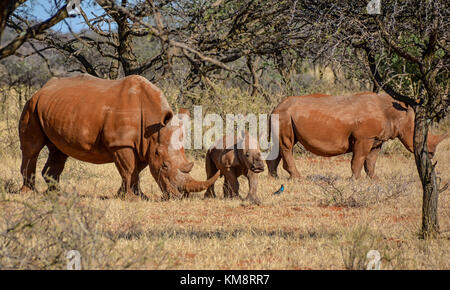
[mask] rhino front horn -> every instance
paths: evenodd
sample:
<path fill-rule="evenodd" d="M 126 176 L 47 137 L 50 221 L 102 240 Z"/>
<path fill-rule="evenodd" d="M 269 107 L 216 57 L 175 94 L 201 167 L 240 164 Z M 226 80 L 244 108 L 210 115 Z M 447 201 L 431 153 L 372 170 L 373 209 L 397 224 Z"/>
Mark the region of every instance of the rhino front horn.
<path fill-rule="evenodd" d="M 211 186 L 218 179 L 220 175 L 220 171 L 218 171 L 214 176 L 209 179 L 205 181 L 198 181 L 189 176 L 189 178 L 186 183 L 184 189 L 187 192 L 199 192 L 204 190 Z"/>

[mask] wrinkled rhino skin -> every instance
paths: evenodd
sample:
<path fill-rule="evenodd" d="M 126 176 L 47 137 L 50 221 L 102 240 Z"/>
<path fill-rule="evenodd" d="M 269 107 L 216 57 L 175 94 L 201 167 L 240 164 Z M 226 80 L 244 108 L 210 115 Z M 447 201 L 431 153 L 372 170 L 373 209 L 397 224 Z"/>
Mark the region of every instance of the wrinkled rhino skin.
<path fill-rule="evenodd" d="M 328 157 L 353 152 L 353 156 L 351 161 L 352 177 L 356 179 L 360 177 L 363 165 L 367 175 L 371 178 L 375 178 L 375 164 L 383 142 L 397 137 L 409 151 L 413 153 L 414 115 L 413 109 L 383 93 L 378 94 L 370 92 L 364 92 L 348 96 L 333 96 L 322 94 L 289 97 L 284 100 L 273 110 L 272 114 L 278 114 L 280 130 L 278 140 L 280 148 L 280 155 L 274 160 L 266 160 L 270 176 L 277 177 L 277 168 L 281 159 L 283 159 L 283 168 L 290 174 L 290 178 L 299 178 L 300 175 L 295 165 L 292 150 L 294 145 L 299 142 L 309 151 L 317 155 Z M 431 158 L 434 154 L 437 146 L 449 133 L 437 136 L 429 134 L 427 145 Z"/>
<path fill-rule="evenodd" d="M 148 165 L 153 176 L 163 192 L 163 196 L 178 195 L 179 191 L 204 190 L 216 180 L 218 175 L 205 182 L 196 181 L 188 174 L 193 164 L 187 161 L 183 148 L 171 149 L 170 144 L 171 135 L 180 128 L 170 124 L 174 114 L 162 92 L 145 78 L 138 76 L 129 76 L 119 80 L 104 80 L 86 74 L 65 78 L 52 78 L 25 104 L 19 123 L 19 133 L 22 155 L 21 171 L 23 178 L 22 192 L 35 190 L 35 180 L 36 162 L 40 151 L 46 145 L 49 150 L 49 156 L 42 172 L 50 190 L 55 188 L 69 156 L 82 161 L 98 164 L 114 162 L 122 178 L 122 185 L 118 192 L 119 196 L 134 199 L 138 196 L 144 197 L 139 186 L 139 173 Z"/>
<path fill-rule="evenodd" d="M 245 135 L 245 143 L 242 138 L 231 136 L 229 137 L 225 136 L 210 147 L 206 154 L 205 167 L 208 179 L 218 172 L 225 177 L 223 188 L 223 193 L 225 198 L 229 198 L 239 196 L 239 184 L 238 177 L 243 175 L 248 179 L 249 185 L 249 192 L 246 198 L 250 201 L 257 204 L 261 203 L 257 196 L 257 174 L 264 171 L 264 164 L 261 158 L 261 153 L 257 140 L 253 138 L 246 132 Z M 213 184 L 206 190 L 205 197 L 216 197 Z M 251 137 L 256 146 L 249 146 Z M 237 147 L 239 142 L 243 142 L 241 146 Z"/>

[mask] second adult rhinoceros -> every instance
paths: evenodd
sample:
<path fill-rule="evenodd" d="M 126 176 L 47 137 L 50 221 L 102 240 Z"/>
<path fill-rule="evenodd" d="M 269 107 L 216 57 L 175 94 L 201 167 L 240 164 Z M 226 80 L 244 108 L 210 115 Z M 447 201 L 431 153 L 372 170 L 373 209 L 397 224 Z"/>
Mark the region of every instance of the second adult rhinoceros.
<path fill-rule="evenodd" d="M 218 174 L 203 182 L 194 180 L 189 174 L 193 166 L 186 158 L 183 147 L 172 147 L 173 135 L 180 127 L 170 124 L 174 114 L 160 90 L 143 77 L 131 76 L 118 80 L 105 80 L 86 75 L 63 78 L 54 78 L 49 81 L 26 103 L 20 119 L 19 133 L 22 155 L 21 172 L 23 176 L 22 192 L 35 189 L 35 178 L 36 162 L 40 151 L 46 145 L 49 150 L 48 159 L 42 171 L 44 177 L 50 189 L 58 182 L 66 161 L 69 156 L 82 161 L 99 164 L 114 162 L 122 178 L 122 183 L 118 196 L 134 199 L 139 195 L 143 196 L 139 186 L 139 173 L 148 165 L 153 176 L 163 192 L 163 197 L 167 198 L 171 195 L 181 195 L 185 192 L 202 191 L 218 180 Z"/>
<path fill-rule="evenodd" d="M 280 153 L 275 160 L 266 160 L 269 172 L 273 177 L 277 176 L 277 169 L 279 162 L 283 158 L 283 168 L 289 173 L 291 178 L 298 178 L 300 175 L 295 165 L 292 151 L 295 144 L 299 142 L 309 151 L 317 155 L 328 157 L 353 152 L 351 167 L 354 179 L 359 179 L 363 165 L 369 177 L 375 177 L 375 165 L 377 157 L 383 143 L 390 139 L 398 138 L 409 151 L 413 153 L 414 115 L 414 110 L 384 93 L 378 94 L 368 92 L 347 96 L 332 96 L 320 94 L 303 96 L 295 96 L 289 97 L 283 101 L 273 110 L 272 114 L 278 114 L 279 120 L 279 134 L 278 138 Z M 438 136 L 429 134 L 427 142 L 428 151 L 432 157 L 435 153 L 436 147 L 449 133 Z"/>

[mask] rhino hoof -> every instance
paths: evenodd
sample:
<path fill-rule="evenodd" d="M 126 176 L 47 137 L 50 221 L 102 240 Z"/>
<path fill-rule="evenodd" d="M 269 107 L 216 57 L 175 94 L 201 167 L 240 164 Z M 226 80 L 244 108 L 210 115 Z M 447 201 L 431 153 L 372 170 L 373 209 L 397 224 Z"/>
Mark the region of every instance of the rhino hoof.
<path fill-rule="evenodd" d="M 269 177 L 271 177 L 275 179 L 279 179 L 279 177 L 277 173 L 269 173 Z"/>
<path fill-rule="evenodd" d="M 216 198 L 216 195 L 212 193 L 205 193 L 204 198 L 204 199 L 215 198 Z"/>
<path fill-rule="evenodd" d="M 151 199 L 143 193 L 141 193 L 140 196 L 141 200 L 144 201 L 148 201 Z"/>
<path fill-rule="evenodd" d="M 250 195 L 245 199 L 247 200 L 253 204 L 257 205 L 261 205 L 262 203 L 259 198 L 255 196 L 250 196 Z"/>
<path fill-rule="evenodd" d="M 139 201 L 141 199 L 140 196 L 137 195 L 133 193 L 118 193 L 116 196 L 120 199 L 124 201 L 135 202 Z"/>
<path fill-rule="evenodd" d="M 25 185 L 23 185 L 19 191 L 19 194 L 25 194 L 30 193 L 35 191 L 35 190 Z"/>
<path fill-rule="evenodd" d="M 133 202 L 137 202 L 141 200 L 142 199 L 138 196 L 134 194 L 131 195 L 127 194 L 125 198 L 126 201 Z"/>

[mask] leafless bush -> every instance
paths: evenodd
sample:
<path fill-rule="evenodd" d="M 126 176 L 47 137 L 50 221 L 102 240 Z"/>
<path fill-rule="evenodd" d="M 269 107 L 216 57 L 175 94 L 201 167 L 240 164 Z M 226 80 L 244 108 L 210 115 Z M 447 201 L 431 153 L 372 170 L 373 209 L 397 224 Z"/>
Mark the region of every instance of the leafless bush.
<path fill-rule="evenodd" d="M 369 252 L 373 250 L 378 251 L 379 255 L 379 265 L 380 269 L 406 269 L 407 262 L 404 249 L 402 249 L 402 241 L 400 240 L 386 237 L 382 234 L 374 231 L 370 229 L 369 225 L 365 224 L 357 227 L 344 234 L 338 242 L 344 266 L 348 270 L 364 270 L 368 268 L 368 265 L 371 260 L 376 261 L 375 256 L 368 256 Z"/>
<path fill-rule="evenodd" d="M 51 192 L 45 195 L 38 194 L 25 199 L 14 199 L 3 191 L 0 195 L 0 206 L 2 213 L 0 217 L 0 269 L 66 269 L 68 251 L 75 250 L 80 251 L 82 269 L 112 269 L 143 268 L 147 262 L 152 263 L 152 259 L 160 261 L 162 256 L 160 246 L 152 249 L 147 245 L 141 245 L 137 251 L 121 247 L 120 237 L 111 233 L 107 234 L 102 225 L 105 211 L 88 206 L 84 204 L 77 193 L 59 192 Z M 124 250 L 132 252 L 123 256 Z"/>
<path fill-rule="evenodd" d="M 395 199 L 403 195 L 407 194 L 408 190 L 407 190 L 413 181 L 411 180 L 405 180 L 404 177 L 394 176 L 386 181 L 385 183 L 376 182 L 376 183 L 369 181 L 370 182 L 347 180 L 343 180 L 338 176 L 331 174 L 325 176 L 317 175 L 311 175 L 307 177 L 310 180 L 320 189 L 319 194 L 314 194 L 318 199 L 321 206 L 337 206 L 357 208 L 358 207 L 365 207 L 379 203 L 383 203 L 389 200 Z"/>
<path fill-rule="evenodd" d="M 16 193 L 18 192 L 18 188 L 16 183 L 13 179 L 9 178 L 4 180 L 2 179 L 0 179 L 0 192 L 11 193 Z"/>

